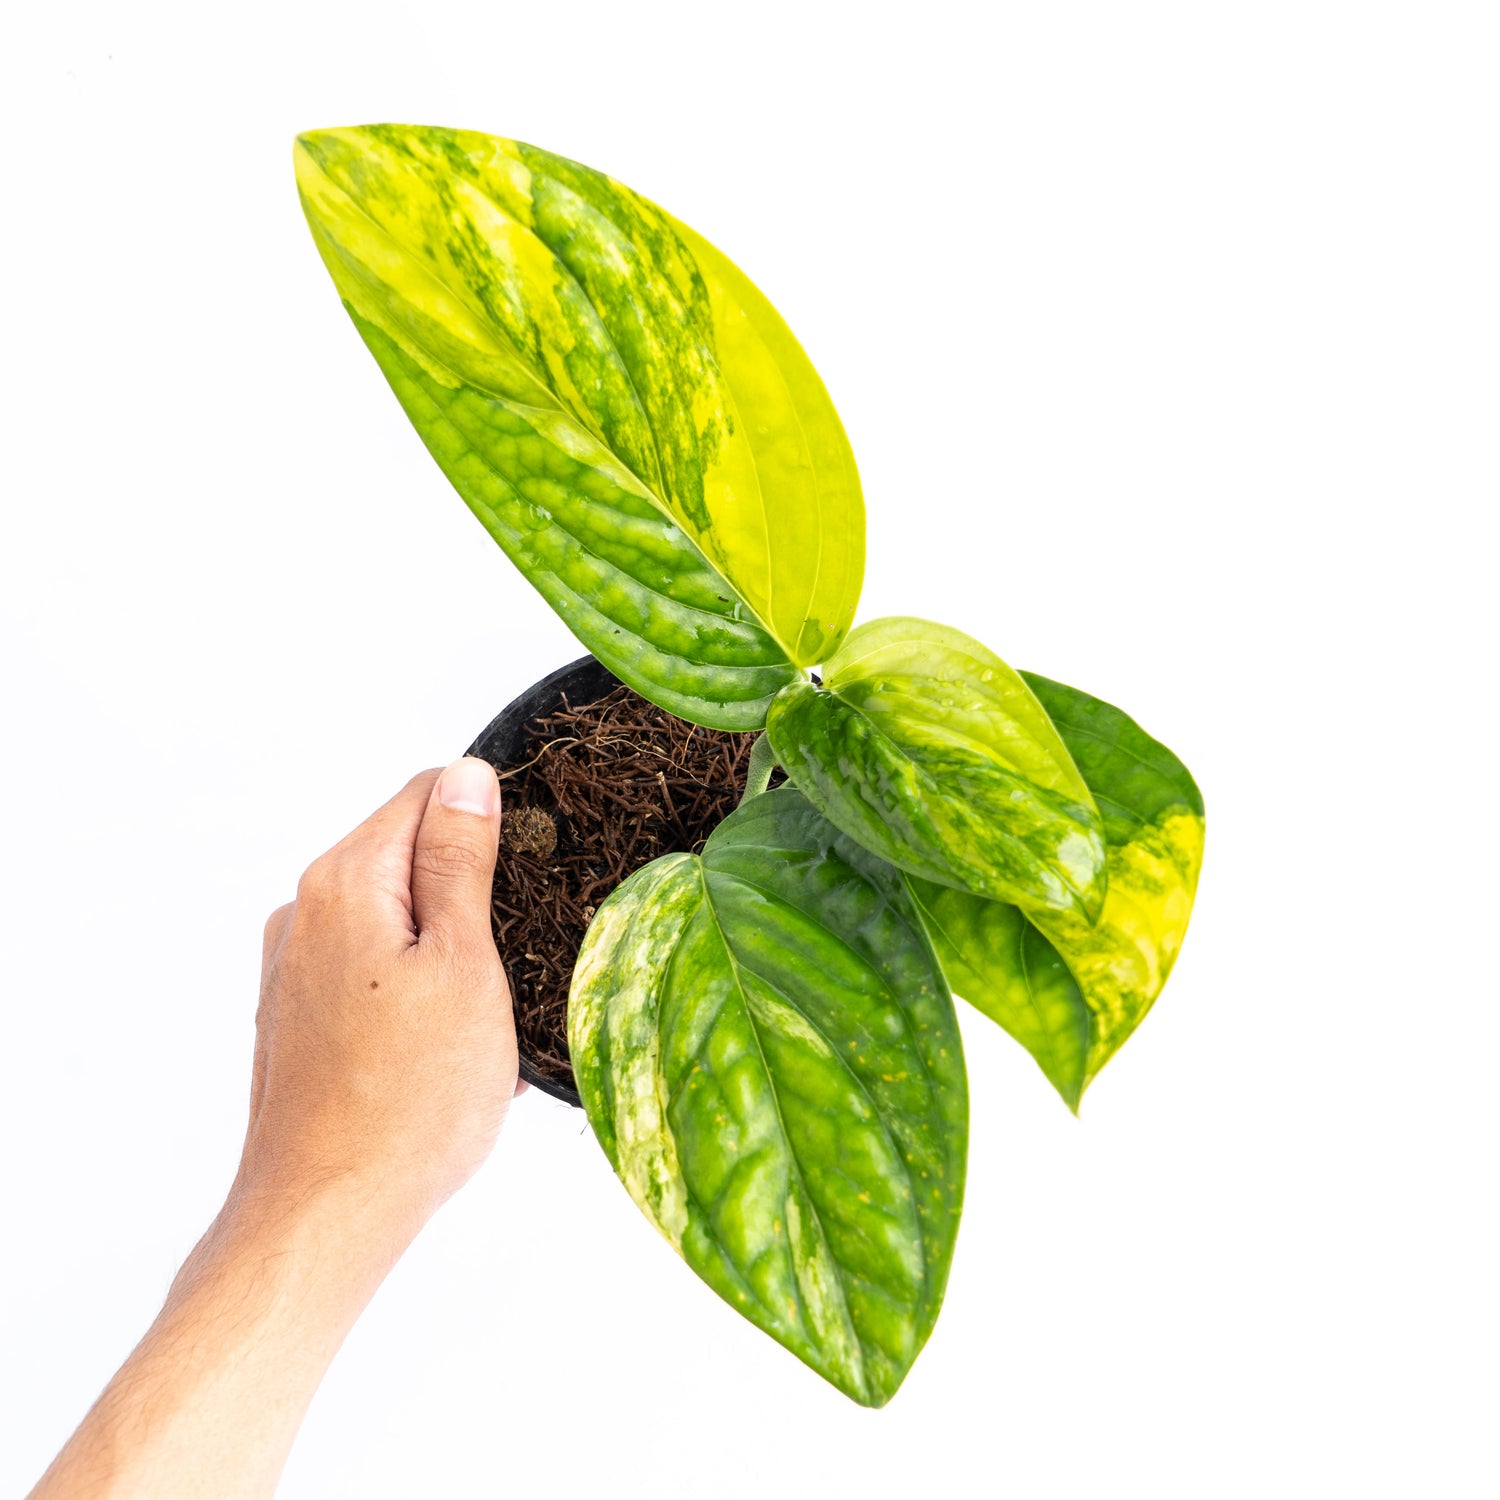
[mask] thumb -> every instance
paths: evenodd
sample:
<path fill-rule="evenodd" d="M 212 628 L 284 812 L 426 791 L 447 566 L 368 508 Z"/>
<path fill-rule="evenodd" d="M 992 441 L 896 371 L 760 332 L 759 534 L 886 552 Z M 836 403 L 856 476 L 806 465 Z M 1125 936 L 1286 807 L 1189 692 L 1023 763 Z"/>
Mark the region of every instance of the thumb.
<path fill-rule="evenodd" d="M 431 933 L 456 944 L 491 943 L 490 898 L 497 853 L 501 793 L 493 767 L 481 759 L 465 757 L 447 766 L 434 785 L 416 836 L 412 861 L 411 894 L 419 938 Z"/>

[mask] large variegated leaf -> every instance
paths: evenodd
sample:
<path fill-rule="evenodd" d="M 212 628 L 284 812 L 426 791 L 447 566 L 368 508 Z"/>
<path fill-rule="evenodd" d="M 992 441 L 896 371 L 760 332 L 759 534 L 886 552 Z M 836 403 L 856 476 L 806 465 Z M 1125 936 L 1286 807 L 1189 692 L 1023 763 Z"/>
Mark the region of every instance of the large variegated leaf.
<path fill-rule="evenodd" d="M 863 572 L 863 506 L 851 452 L 826 390 L 784 323 L 751 283 L 710 244 L 628 189 L 591 169 L 521 144 L 471 132 L 390 125 L 312 132 L 296 142 L 297 181 L 313 236 L 345 304 L 419 433 L 464 500 L 589 649 L 632 686 L 679 716 L 725 728 L 758 727 L 774 690 L 834 651 L 851 622 Z"/>
<path fill-rule="evenodd" d="M 715 831 L 701 856 L 669 855 L 635 873 L 600 907 L 583 945 L 569 998 L 569 1042 L 579 1091 L 597 1137 L 634 1199 L 698 1274 L 724 1299 L 856 1401 L 880 1406 L 893 1394 L 930 1332 L 943 1294 L 962 1202 L 967 1138 L 967 1093 L 961 1046 L 950 995 L 898 873 L 839 835 L 797 791 L 785 787 L 751 799 Z"/>
<path fill-rule="evenodd" d="M 1102 823 L 1084 780 L 1044 709 L 1021 677 L 980 643 L 953 629 L 911 618 L 887 618 L 856 627 L 826 666 L 823 688 L 801 681 L 781 690 L 768 715 L 768 734 L 783 767 L 814 804 L 847 835 L 911 874 L 993 899 L 1012 900 L 1029 909 L 1077 910 L 1085 920 L 1098 912 L 1106 889 Z"/>
<path fill-rule="evenodd" d="M 1083 1091 L 1139 1024 L 1166 983 L 1186 933 L 1201 864 L 1204 831 L 1203 800 L 1182 762 L 1119 710 L 1087 694 L 1032 674 L 1023 674 L 1068 745 L 1103 815 L 1108 851 L 1108 892 L 1098 921 L 1092 925 L 1071 913 L 1031 913 L 1029 918 L 1014 907 L 913 878 L 909 884 L 953 989 L 998 1022 L 1027 1048 L 1071 1108 L 1077 1110 Z"/>

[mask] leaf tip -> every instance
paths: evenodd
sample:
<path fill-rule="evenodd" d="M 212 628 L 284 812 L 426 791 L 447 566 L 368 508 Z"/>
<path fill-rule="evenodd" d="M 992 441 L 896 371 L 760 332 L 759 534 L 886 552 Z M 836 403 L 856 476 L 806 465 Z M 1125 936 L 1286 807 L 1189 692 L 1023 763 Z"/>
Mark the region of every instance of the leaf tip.
<path fill-rule="evenodd" d="M 304 202 L 318 168 L 318 142 L 330 132 L 324 131 L 307 131 L 296 134 L 293 141 L 293 168 L 299 191 L 303 194 Z"/>
<path fill-rule="evenodd" d="M 1049 1067 L 1033 1053 L 1048 1080 L 1075 1119 L 1079 1117 L 1082 1098 L 1087 1086 L 1087 1081 L 1080 1072 L 1071 1076 L 1055 1067 Z"/>
<path fill-rule="evenodd" d="M 293 138 L 293 161 L 299 184 L 304 184 L 316 172 L 320 172 L 323 164 L 341 142 L 347 146 L 362 133 L 359 128 L 341 127 L 327 127 L 299 132 Z"/>
<path fill-rule="evenodd" d="M 294 161 L 299 161 L 304 157 L 312 154 L 320 137 L 324 136 L 329 132 L 322 130 L 299 131 L 294 137 L 293 146 Z"/>

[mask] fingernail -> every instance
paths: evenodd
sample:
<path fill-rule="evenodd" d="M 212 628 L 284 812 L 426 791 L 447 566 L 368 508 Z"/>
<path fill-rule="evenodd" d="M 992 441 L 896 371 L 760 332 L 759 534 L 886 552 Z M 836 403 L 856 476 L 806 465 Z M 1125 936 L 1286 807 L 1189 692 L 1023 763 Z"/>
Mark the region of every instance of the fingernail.
<path fill-rule="evenodd" d="M 495 773 L 488 763 L 476 758 L 466 757 L 456 761 L 444 770 L 438 782 L 438 797 L 442 804 L 451 809 L 486 817 L 494 816 L 497 810 L 499 790 Z"/>

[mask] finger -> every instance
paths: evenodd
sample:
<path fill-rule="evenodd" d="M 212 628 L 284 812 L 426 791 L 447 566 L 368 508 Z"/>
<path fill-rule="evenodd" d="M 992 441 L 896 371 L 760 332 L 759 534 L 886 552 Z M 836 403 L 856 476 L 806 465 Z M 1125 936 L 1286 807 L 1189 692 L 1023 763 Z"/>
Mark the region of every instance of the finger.
<path fill-rule="evenodd" d="M 330 849 L 324 858 L 333 861 L 351 855 L 358 861 L 373 848 L 404 846 L 408 859 L 423 812 L 440 771 L 435 768 L 419 772 L 396 794 Z"/>
<path fill-rule="evenodd" d="M 407 929 L 409 941 L 415 930 L 410 891 L 410 878 L 416 834 L 439 772 L 435 769 L 418 773 L 399 792 L 316 861 L 303 878 L 308 890 L 342 891 L 354 886 L 362 898 L 382 902 L 391 918 Z"/>
<path fill-rule="evenodd" d="M 500 792 L 494 769 L 485 761 L 466 756 L 447 767 L 434 785 L 416 835 L 411 864 L 411 895 L 419 938 L 431 935 L 456 945 L 491 945 L 490 896 L 497 853 L 500 818 Z"/>

